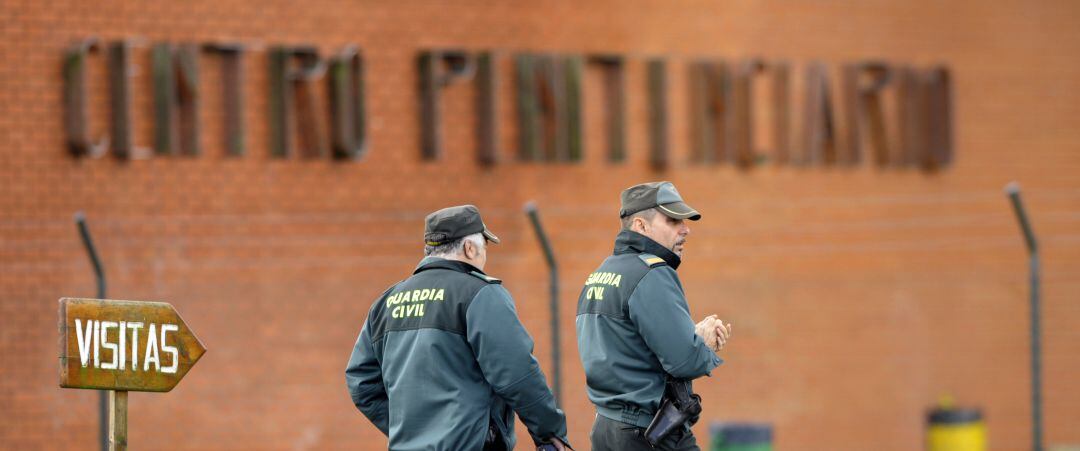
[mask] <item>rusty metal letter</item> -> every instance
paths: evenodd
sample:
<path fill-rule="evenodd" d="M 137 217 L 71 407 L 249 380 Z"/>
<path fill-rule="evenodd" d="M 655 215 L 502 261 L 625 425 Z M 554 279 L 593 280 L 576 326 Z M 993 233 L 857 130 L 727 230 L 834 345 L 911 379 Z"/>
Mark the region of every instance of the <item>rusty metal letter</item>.
<path fill-rule="evenodd" d="M 66 52 L 63 70 L 64 78 L 65 124 L 69 152 L 76 157 L 99 157 L 105 154 L 108 148 L 108 136 L 103 136 L 95 142 L 90 138 L 87 93 L 87 71 L 86 67 L 89 54 L 99 50 L 100 46 L 96 38 L 88 38 L 76 44 Z"/>
<path fill-rule="evenodd" d="M 126 41 L 118 41 L 109 46 L 109 70 L 112 120 L 111 127 L 111 132 L 114 154 L 118 159 L 127 160 L 137 156 L 133 145 L 131 107 L 131 86 L 129 76 L 131 45 Z"/>
<path fill-rule="evenodd" d="M 466 81 L 471 79 L 475 72 L 475 65 L 473 59 L 463 51 L 451 50 L 433 50 L 421 52 L 418 57 L 418 65 L 421 111 L 421 136 L 422 156 L 424 160 L 436 160 L 442 157 L 442 135 L 440 126 L 441 122 L 439 91 L 457 80 Z"/>
<path fill-rule="evenodd" d="M 647 85 L 649 105 L 650 139 L 650 163 L 653 168 L 659 170 L 666 168 L 669 162 L 668 147 L 668 116 L 667 93 L 667 77 L 665 60 L 657 58 L 647 61 Z"/>
<path fill-rule="evenodd" d="M 291 157 L 295 153 L 293 141 L 299 141 L 301 148 L 300 154 L 305 157 L 326 157 L 329 153 L 329 145 L 324 125 L 319 119 L 321 109 L 316 93 L 316 86 L 326 73 L 326 62 L 319 57 L 317 49 L 309 47 L 276 47 L 270 50 L 270 82 L 271 152 L 273 156 L 281 158 Z M 296 68 L 292 68 L 292 61 L 296 62 Z"/>
<path fill-rule="evenodd" d="M 927 149 L 927 130 L 925 126 L 929 125 L 925 120 L 927 111 L 925 91 L 917 71 L 908 66 L 892 67 L 892 76 L 897 89 L 897 117 L 899 128 L 897 147 L 901 155 L 892 162 L 897 165 L 914 166 L 925 160 L 924 154 Z"/>
<path fill-rule="evenodd" d="M 291 54 L 289 49 L 284 47 L 276 47 L 269 50 L 269 90 L 270 122 L 269 127 L 270 135 L 271 155 L 280 158 L 288 158 L 293 152 L 293 144 L 295 131 L 293 123 L 293 90 L 288 78 L 289 61 Z"/>
<path fill-rule="evenodd" d="M 790 65 L 785 61 L 773 63 L 772 96 L 774 122 L 773 137 L 775 149 L 774 153 L 777 164 L 786 164 L 790 161 L 791 126 Z"/>
<path fill-rule="evenodd" d="M 515 65 L 518 100 L 520 149 L 518 157 L 524 161 L 579 161 L 582 157 L 582 137 L 581 86 L 585 60 L 578 56 L 567 56 L 520 54 L 515 56 Z"/>
<path fill-rule="evenodd" d="M 198 46 L 193 44 L 183 44 L 177 53 L 178 83 L 178 95 L 180 147 L 182 153 L 189 156 L 198 156 L 201 152 L 200 143 L 200 125 L 198 115 L 200 107 L 200 98 L 198 60 Z"/>
<path fill-rule="evenodd" d="M 173 46 L 168 43 L 160 43 L 154 45 L 151 52 L 155 111 L 155 135 L 154 144 L 155 152 L 160 155 L 171 155 L 179 147 L 177 131 L 177 91 L 176 87 Z"/>
<path fill-rule="evenodd" d="M 943 66 L 930 68 L 924 76 L 925 90 L 927 150 L 922 165 L 924 169 L 934 170 L 952 163 L 953 157 L 952 105 L 951 80 L 949 69 Z"/>
<path fill-rule="evenodd" d="M 498 116 L 497 109 L 498 89 L 497 60 L 492 52 L 483 52 L 476 56 L 477 71 L 476 80 L 476 107 L 477 121 L 476 128 L 477 150 L 477 161 L 483 165 L 494 165 L 498 160 Z"/>
<path fill-rule="evenodd" d="M 537 94 L 539 101 L 543 134 L 543 160 L 548 161 L 563 161 L 567 153 L 565 138 L 566 134 L 566 124 L 562 119 L 565 113 L 565 99 L 564 80 L 560 76 L 562 65 L 560 60 L 551 55 L 541 55 L 534 59 L 537 79 Z"/>
<path fill-rule="evenodd" d="M 834 124 L 832 103 L 830 97 L 827 69 L 823 64 L 814 62 L 806 68 L 805 97 L 805 111 L 803 123 L 802 142 L 803 155 L 799 163 L 809 165 L 821 163 L 831 164 L 836 161 Z"/>
<path fill-rule="evenodd" d="M 691 141 L 693 145 L 691 161 L 702 163 L 711 163 L 728 161 L 732 158 L 733 140 L 735 135 L 733 82 L 727 64 L 721 61 L 701 61 L 689 65 L 690 95 Z"/>
<path fill-rule="evenodd" d="M 562 59 L 563 93 L 562 97 L 563 103 L 561 107 L 564 133 L 562 147 L 563 151 L 560 155 L 559 161 L 580 161 L 583 156 L 582 90 L 582 81 L 584 69 L 584 59 L 579 56 L 567 56 Z"/>
<path fill-rule="evenodd" d="M 939 66 L 923 71 L 907 67 L 899 69 L 900 100 L 899 109 L 901 147 L 903 151 L 903 165 L 916 166 L 928 171 L 937 170 L 951 161 L 952 151 L 950 98 L 948 69 Z"/>
<path fill-rule="evenodd" d="M 601 67 L 603 71 L 604 83 L 604 95 L 606 130 L 608 149 L 608 160 L 612 162 L 623 162 L 626 157 L 626 91 L 623 57 L 616 55 L 594 55 L 589 57 L 588 63 Z"/>
<path fill-rule="evenodd" d="M 243 47 L 239 44 L 207 44 L 204 49 L 220 54 L 222 58 L 222 75 L 224 107 L 224 128 L 225 138 L 224 142 L 227 155 L 236 157 L 244 155 L 245 149 L 243 111 L 244 100 L 243 96 L 242 81 L 244 76 L 243 55 Z"/>
<path fill-rule="evenodd" d="M 331 61 L 330 76 L 331 119 L 333 142 L 333 154 L 336 159 L 356 160 L 362 157 L 366 148 L 366 120 L 364 82 L 364 68 L 362 56 L 356 47 L 348 46 Z"/>
<path fill-rule="evenodd" d="M 294 85 L 296 100 L 296 111 L 299 142 L 301 146 L 301 155 L 307 158 L 324 158 L 329 156 L 330 148 L 325 125 L 320 119 L 326 110 L 320 102 L 317 96 L 317 84 L 322 80 L 326 73 L 327 65 L 320 57 L 316 48 L 294 48 L 293 53 L 300 66 L 289 73 L 289 79 Z"/>
<path fill-rule="evenodd" d="M 771 126 L 775 148 L 773 152 L 778 162 L 786 162 L 788 158 L 788 147 L 790 131 L 790 100 L 788 92 L 788 64 L 783 62 L 769 63 L 761 60 L 751 59 L 742 62 L 736 67 L 732 84 L 731 107 L 734 125 L 729 128 L 731 139 L 727 141 L 732 147 L 728 154 L 732 156 L 740 167 L 747 168 L 757 163 L 760 156 L 754 140 L 754 109 L 753 82 L 756 76 L 763 74 L 771 75 L 771 112 L 773 121 Z"/>
<path fill-rule="evenodd" d="M 198 113 L 199 95 L 198 89 L 199 83 L 197 60 L 198 56 L 197 47 L 186 43 L 178 49 L 168 43 L 155 44 L 152 50 L 153 79 L 155 106 L 155 149 L 157 154 L 172 155 L 179 151 L 185 155 L 194 156 L 200 154 Z"/>
<path fill-rule="evenodd" d="M 523 161 L 539 161 L 541 157 L 542 138 L 540 130 L 540 106 L 536 86 L 536 78 L 534 66 L 534 56 L 529 54 L 520 54 L 515 56 L 516 89 L 518 112 L 519 158 Z"/>
<path fill-rule="evenodd" d="M 752 82 L 755 75 L 765 69 L 764 63 L 759 60 L 750 59 L 737 64 L 734 72 L 731 100 L 731 107 L 734 125 L 731 129 L 731 137 L 729 141 L 732 145 L 729 154 L 739 167 L 746 168 L 750 167 L 755 162 L 753 143 L 753 113 L 752 92 Z"/>
<path fill-rule="evenodd" d="M 897 76 L 896 72 L 883 62 L 868 62 L 855 65 L 845 70 L 845 76 L 854 79 L 845 81 L 845 87 L 850 90 L 846 96 L 855 98 L 854 102 L 848 101 L 849 109 L 854 106 L 854 111 L 849 112 L 847 161 L 858 161 L 861 154 L 862 136 L 862 129 L 867 127 L 875 163 L 881 166 L 897 163 L 902 164 L 902 158 L 891 155 L 890 145 L 887 132 L 883 102 L 883 91 L 891 85 Z M 906 103 L 901 98 L 900 106 Z"/>

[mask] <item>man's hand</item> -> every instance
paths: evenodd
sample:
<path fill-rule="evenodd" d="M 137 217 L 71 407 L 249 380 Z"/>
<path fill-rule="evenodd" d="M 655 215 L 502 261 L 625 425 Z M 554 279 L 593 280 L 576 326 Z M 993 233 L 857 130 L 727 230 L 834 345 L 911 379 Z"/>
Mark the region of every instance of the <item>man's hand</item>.
<path fill-rule="evenodd" d="M 731 324 L 726 325 L 714 315 L 710 315 L 704 319 L 695 326 L 695 333 L 702 337 L 707 346 L 713 351 L 717 352 L 722 349 L 730 337 L 731 333 Z"/>
<path fill-rule="evenodd" d="M 553 449 L 558 451 L 573 450 L 569 446 L 565 444 L 557 437 L 551 438 L 551 443 L 540 445 L 537 449 L 540 451 L 547 451 Z"/>
<path fill-rule="evenodd" d="M 726 326 L 721 320 L 717 320 L 715 332 L 717 337 L 717 348 L 713 351 L 717 351 L 723 348 L 726 343 L 730 338 L 732 329 L 732 326 L 729 322 Z"/>
<path fill-rule="evenodd" d="M 709 348 L 715 352 L 718 348 L 717 337 L 718 326 L 717 324 L 716 315 L 710 315 L 704 319 L 695 326 L 695 333 L 701 337 Z"/>

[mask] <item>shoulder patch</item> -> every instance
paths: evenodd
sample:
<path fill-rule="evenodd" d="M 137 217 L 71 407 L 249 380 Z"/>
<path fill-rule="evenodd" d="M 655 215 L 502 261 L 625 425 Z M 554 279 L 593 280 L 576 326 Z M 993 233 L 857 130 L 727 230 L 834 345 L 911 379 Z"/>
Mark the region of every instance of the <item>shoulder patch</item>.
<path fill-rule="evenodd" d="M 476 271 L 471 271 L 469 274 L 481 279 L 488 283 L 493 284 L 501 284 L 501 280 Z"/>
<path fill-rule="evenodd" d="M 666 265 L 666 262 L 661 258 L 651 254 L 643 253 L 638 255 L 638 256 L 645 264 L 651 268 Z"/>

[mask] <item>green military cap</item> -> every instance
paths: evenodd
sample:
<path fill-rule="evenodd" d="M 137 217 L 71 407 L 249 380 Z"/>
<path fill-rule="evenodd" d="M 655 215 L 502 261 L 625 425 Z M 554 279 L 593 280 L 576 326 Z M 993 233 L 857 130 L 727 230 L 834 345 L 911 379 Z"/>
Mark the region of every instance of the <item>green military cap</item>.
<path fill-rule="evenodd" d="M 425 220 L 425 244 L 432 246 L 437 246 L 449 243 L 457 239 L 476 233 L 482 233 L 485 238 L 494 243 L 499 243 L 498 237 L 488 230 L 482 220 L 478 208 L 472 205 L 462 205 L 439 210 L 428 215 Z"/>
<path fill-rule="evenodd" d="M 639 184 L 626 189 L 621 194 L 621 202 L 620 217 L 626 217 L 632 214 L 651 208 L 656 208 L 667 216 L 677 219 L 689 219 L 697 222 L 701 217 L 700 213 L 685 203 L 672 183 L 665 181 Z"/>

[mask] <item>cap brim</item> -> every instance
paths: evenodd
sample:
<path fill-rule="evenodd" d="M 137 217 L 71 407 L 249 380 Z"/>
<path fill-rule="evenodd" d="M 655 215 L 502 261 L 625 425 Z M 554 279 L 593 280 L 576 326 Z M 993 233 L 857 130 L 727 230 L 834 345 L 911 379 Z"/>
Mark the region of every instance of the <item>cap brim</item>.
<path fill-rule="evenodd" d="M 694 221 L 701 220 L 701 214 L 690 206 L 683 202 L 674 202 L 657 206 L 658 210 L 667 216 L 676 219 L 688 219 Z"/>
<path fill-rule="evenodd" d="M 500 242 L 499 238 L 487 229 L 485 228 L 482 232 L 483 235 L 487 240 L 492 242 L 496 244 L 499 244 Z"/>

